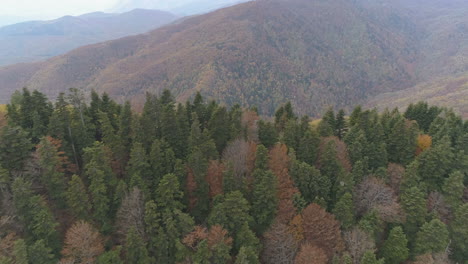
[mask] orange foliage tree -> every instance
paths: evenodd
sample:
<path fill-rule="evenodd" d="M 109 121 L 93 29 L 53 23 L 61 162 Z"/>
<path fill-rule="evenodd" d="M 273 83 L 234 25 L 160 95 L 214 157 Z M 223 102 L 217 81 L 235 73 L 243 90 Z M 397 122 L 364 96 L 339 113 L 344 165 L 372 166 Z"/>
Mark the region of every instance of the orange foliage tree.
<path fill-rule="evenodd" d="M 324 251 L 320 248 L 310 243 L 305 243 L 301 246 L 300 250 L 297 255 L 296 255 L 294 264 L 324 264 L 328 263 L 328 258 Z"/>
<path fill-rule="evenodd" d="M 417 146 L 416 155 L 418 155 L 432 146 L 432 138 L 431 136 L 426 134 L 421 134 L 423 135 L 419 135 L 417 139 Z"/>
<path fill-rule="evenodd" d="M 312 203 L 303 210 L 302 215 L 303 222 L 302 222 L 305 241 L 323 249 L 328 258 L 331 259 L 334 255 L 343 251 L 344 249 L 344 243 L 342 237 L 341 238 L 340 222 L 335 219 L 334 215 L 327 212 L 321 207 L 318 204 Z"/>
<path fill-rule="evenodd" d="M 295 186 L 293 181 L 289 174 L 288 168 L 289 168 L 290 159 L 287 152 L 287 146 L 283 144 L 276 144 L 270 151 L 269 156 L 269 160 L 268 164 L 269 168 L 276 176 L 278 180 L 278 196 L 279 200 L 278 207 L 277 220 L 283 223 L 287 224 L 294 217 L 295 213 L 295 208 L 293 204 L 293 198 L 296 193 L 299 193 L 299 191 Z"/>
<path fill-rule="evenodd" d="M 209 190 L 210 198 L 214 198 L 216 195 L 224 193 L 223 192 L 223 174 L 225 170 L 225 166 L 219 161 L 215 160 L 211 160 L 208 167 L 206 179 L 209 185 Z"/>
<path fill-rule="evenodd" d="M 68 230 L 65 237 L 64 247 L 62 253 L 65 259 L 71 260 L 75 263 L 86 264 L 93 263 L 97 256 L 98 256 L 104 252 L 103 241 L 98 231 L 89 224 L 83 221 L 79 221 L 70 228 Z"/>

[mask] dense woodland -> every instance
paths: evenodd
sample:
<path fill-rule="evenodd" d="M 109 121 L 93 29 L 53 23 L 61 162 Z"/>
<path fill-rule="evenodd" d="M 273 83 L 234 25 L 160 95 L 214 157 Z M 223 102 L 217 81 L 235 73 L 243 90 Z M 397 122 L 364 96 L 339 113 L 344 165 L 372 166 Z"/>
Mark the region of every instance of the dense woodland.
<path fill-rule="evenodd" d="M 0 187 L 1 197 L 0 240 L 0 264 L 92 263 L 103 264 L 134 263 L 225 263 L 246 264 L 265 263 L 326 264 L 468 263 L 468 134 L 468 123 L 452 111 L 420 103 L 409 106 L 406 112 L 365 110 L 357 106 L 352 113 L 327 111 L 320 122 L 297 116 L 289 103 L 280 107 L 271 120 L 260 118 L 255 109 L 227 108 L 215 102 L 206 102 L 199 94 L 185 104 L 177 104 L 168 90 L 157 96 L 148 94 L 142 113 L 133 112 L 129 103 L 119 105 L 107 96 L 94 93 L 88 99 L 76 89 L 60 95 L 53 104 L 41 92 L 24 90 L 12 96 L 0 134 Z"/>

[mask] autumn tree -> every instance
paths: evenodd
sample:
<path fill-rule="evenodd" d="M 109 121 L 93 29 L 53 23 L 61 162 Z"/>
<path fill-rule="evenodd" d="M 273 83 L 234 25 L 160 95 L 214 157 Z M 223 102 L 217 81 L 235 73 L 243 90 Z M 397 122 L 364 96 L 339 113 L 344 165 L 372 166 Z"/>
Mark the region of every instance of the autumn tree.
<path fill-rule="evenodd" d="M 310 243 L 306 243 L 302 245 L 298 253 L 295 258 L 294 263 L 295 264 L 324 264 L 328 263 L 328 258 L 324 251 L 320 248 Z"/>
<path fill-rule="evenodd" d="M 104 251 L 103 242 L 98 231 L 93 228 L 89 223 L 83 221 L 79 221 L 72 225 L 68 230 L 66 234 L 64 243 L 65 245 L 62 251 L 62 254 L 65 258 L 73 260 L 74 263 L 93 263 L 98 256 Z"/>
<path fill-rule="evenodd" d="M 263 235 L 263 244 L 264 248 L 262 254 L 262 261 L 265 263 L 281 263 L 290 264 L 294 263 L 294 258 L 296 254 L 298 247 L 298 242 L 290 231 L 290 229 L 288 225 L 278 222 L 274 222 L 270 227 Z"/>
<path fill-rule="evenodd" d="M 125 238 L 131 228 L 134 228 L 136 233 L 142 237 L 145 235 L 144 222 L 144 204 L 143 195 L 140 190 L 135 186 L 130 192 L 126 194 L 119 209 L 118 209 L 116 217 L 117 232 L 121 235 L 122 238 Z"/>
<path fill-rule="evenodd" d="M 345 232 L 344 235 L 344 239 L 346 246 L 346 248 L 353 260 L 353 264 L 359 264 L 363 256 L 366 252 L 375 248 L 375 242 L 371 235 L 367 232 L 363 230 L 358 227 L 354 227 L 353 229 Z"/>
<path fill-rule="evenodd" d="M 335 253 L 341 252 L 344 248 L 344 244 L 341 235 L 340 224 L 333 215 L 327 212 L 317 204 L 311 204 L 303 210 L 302 214 L 304 235 L 305 241 L 321 246 L 325 253 L 331 259 Z"/>

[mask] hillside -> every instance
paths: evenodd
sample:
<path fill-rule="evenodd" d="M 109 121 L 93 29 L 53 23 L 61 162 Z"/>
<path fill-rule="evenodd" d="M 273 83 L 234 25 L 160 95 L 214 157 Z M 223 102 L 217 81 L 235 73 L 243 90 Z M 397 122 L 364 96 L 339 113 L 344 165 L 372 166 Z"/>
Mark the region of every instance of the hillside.
<path fill-rule="evenodd" d="M 465 118 L 468 118 L 468 73 L 459 77 L 454 78 L 452 77 L 442 78 L 431 82 L 419 84 L 417 86 L 397 92 L 385 93 L 379 95 L 367 102 L 366 107 L 376 107 L 380 110 L 387 108 L 392 109 L 396 107 L 405 110 L 403 109 L 411 103 L 415 103 L 422 100 L 434 105 L 453 108 L 457 112 Z"/>
<path fill-rule="evenodd" d="M 97 12 L 75 17 L 71 16 L 66 16 L 55 20 L 47 21 L 35 21 L 20 23 L 4 27 L 0 27 L 0 65 L 6 65 L 21 62 L 29 62 L 43 60 L 58 55 L 63 54 L 73 49 L 81 46 L 119 38 L 126 36 L 140 34 L 156 28 L 162 25 L 167 24 L 175 20 L 176 16 L 170 13 L 156 10 L 149 10 L 138 9 L 120 14 L 110 14 Z"/>
<path fill-rule="evenodd" d="M 181 100 L 186 100 L 199 91 L 205 96 L 219 100 L 229 105 L 240 103 L 246 107 L 256 105 L 262 113 L 271 114 L 277 106 L 289 99 L 300 113 L 317 114 L 328 105 L 344 107 L 360 103 L 368 96 L 413 86 L 414 64 L 418 55 L 412 34 L 408 34 L 408 27 L 401 27 L 390 20 L 397 15 L 388 10 L 379 15 L 367 11 L 354 2 L 343 0 L 311 1 L 302 0 L 286 1 L 277 0 L 249 2 L 186 20 L 180 23 L 158 29 L 148 34 L 130 37 L 80 48 L 65 55 L 53 58 L 43 63 L 10 66 L 0 69 L 1 98 L 5 100 L 14 90 L 24 86 L 41 91 L 52 97 L 71 87 L 78 87 L 87 91 L 95 89 L 101 92 L 105 91 L 118 100 L 130 99 L 135 103 L 141 103 L 146 92 L 160 93 L 165 87 L 169 89 Z M 399 21 L 410 24 L 404 16 L 398 15 Z"/>

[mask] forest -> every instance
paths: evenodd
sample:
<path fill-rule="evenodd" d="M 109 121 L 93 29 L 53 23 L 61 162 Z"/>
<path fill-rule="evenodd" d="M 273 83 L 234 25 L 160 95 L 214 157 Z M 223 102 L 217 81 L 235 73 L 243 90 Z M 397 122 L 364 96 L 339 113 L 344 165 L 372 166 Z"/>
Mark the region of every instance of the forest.
<path fill-rule="evenodd" d="M 357 107 L 350 113 L 328 109 L 320 121 L 298 116 L 290 103 L 283 104 L 272 117 L 260 117 L 256 108 L 244 109 L 237 104 L 228 108 L 213 101 L 208 101 L 199 94 L 185 103 L 178 103 L 167 89 L 159 95 L 148 94 L 142 111 L 134 111 L 129 103 L 118 104 L 106 94 L 91 93 L 88 99 L 78 88 L 62 93 L 53 103 L 41 92 L 25 89 L 14 93 L 5 110 L 5 119 L 0 122 L 0 264 L 7 264 L 119 264 L 123 263 L 238 264 L 270 263 L 275 264 L 395 264 L 468 263 L 468 171 L 468 123 L 450 109 L 431 106 L 424 102 L 409 105 L 404 113 L 396 109 L 379 112 Z"/>

